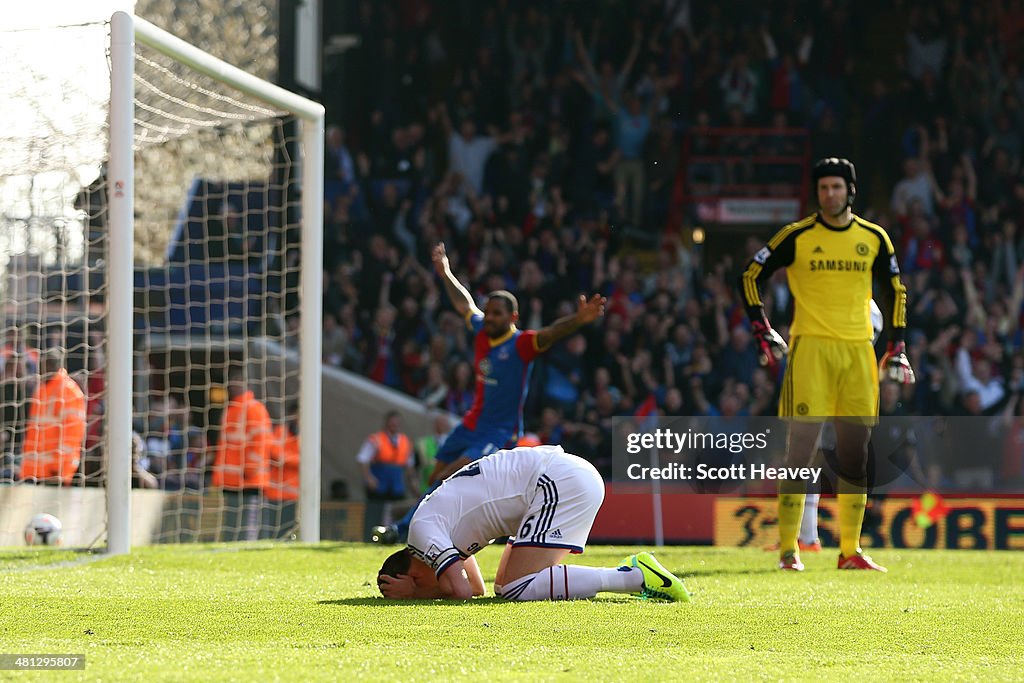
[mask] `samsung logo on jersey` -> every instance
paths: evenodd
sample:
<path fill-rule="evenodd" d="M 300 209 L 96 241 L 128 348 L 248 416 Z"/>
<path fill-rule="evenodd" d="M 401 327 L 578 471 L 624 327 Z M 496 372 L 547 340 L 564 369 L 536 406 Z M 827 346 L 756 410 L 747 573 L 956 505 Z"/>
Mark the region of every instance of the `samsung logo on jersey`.
<path fill-rule="evenodd" d="M 819 271 L 860 272 L 869 271 L 868 261 L 845 260 L 839 259 L 812 259 L 809 263 L 811 272 Z"/>

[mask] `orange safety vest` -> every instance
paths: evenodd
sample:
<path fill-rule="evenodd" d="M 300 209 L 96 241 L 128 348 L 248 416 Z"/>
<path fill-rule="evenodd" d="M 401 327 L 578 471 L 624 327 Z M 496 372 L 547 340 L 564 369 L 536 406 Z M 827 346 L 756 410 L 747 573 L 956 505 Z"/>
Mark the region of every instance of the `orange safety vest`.
<path fill-rule="evenodd" d="M 269 500 L 278 501 L 292 501 L 298 499 L 300 482 L 299 476 L 300 456 L 299 437 L 295 435 L 284 425 L 280 425 L 274 429 L 272 438 L 274 454 L 271 461 L 270 484 L 266 490 L 266 495 Z"/>
<path fill-rule="evenodd" d="M 538 435 L 533 433 L 524 433 L 516 442 L 516 447 L 535 447 L 543 444 Z"/>
<path fill-rule="evenodd" d="M 264 489 L 270 482 L 270 459 L 272 451 L 271 435 L 272 425 L 266 407 L 249 391 L 239 397 L 231 400 L 225 410 L 220 437 L 215 453 L 212 486 L 232 490 L 255 488 Z"/>
<path fill-rule="evenodd" d="M 409 438 L 404 434 L 398 433 L 397 438 L 397 444 L 393 443 L 388 432 L 381 431 L 373 434 L 370 438 L 376 447 L 376 454 L 373 461 L 374 464 L 394 465 L 404 467 L 409 464 L 412 451 L 412 444 Z"/>
<path fill-rule="evenodd" d="M 41 385 L 31 399 L 27 426 L 23 446 L 23 456 L 20 473 L 22 479 L 30 477 L 39 479 L 59 476 L 63 484 L 70 484 L 79 465 L 86 427 L 86 404 L 83 391 L 62 367 L 46 383 Z"/>

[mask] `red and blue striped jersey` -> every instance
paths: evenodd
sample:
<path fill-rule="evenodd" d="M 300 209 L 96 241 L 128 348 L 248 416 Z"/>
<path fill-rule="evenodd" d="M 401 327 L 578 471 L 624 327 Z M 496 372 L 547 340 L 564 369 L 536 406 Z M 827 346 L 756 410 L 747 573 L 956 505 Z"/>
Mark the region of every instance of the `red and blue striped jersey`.
<path fill-rule="evenodd" d="M 520 331 L 514 327 L 505 335 L 497 339 L 492 339 L 482 330 L 483 316 L 479 314 L 472 314 L 466 318 L 472 330 L 476 332 L 474 339 L 474 369 L 476 380 L 473 404 L 462 420 L 463 425 L 471 430 L 490 429 L 508 429 L 518 436 L 522 429 L 522 415 L 533 360 L 540 352 L 535 331 Z"/>

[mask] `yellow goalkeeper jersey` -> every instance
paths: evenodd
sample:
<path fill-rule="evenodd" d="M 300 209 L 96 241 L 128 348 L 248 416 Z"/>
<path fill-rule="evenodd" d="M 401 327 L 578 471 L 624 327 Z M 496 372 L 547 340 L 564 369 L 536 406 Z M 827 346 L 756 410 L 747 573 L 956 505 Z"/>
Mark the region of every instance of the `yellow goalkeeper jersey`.
<path fill-rule="evenodd" d="M 884 229 L 855 215 L 847 226 L 838 228 L 827 225 L 815 214 L 785 227 L 769 240 L 747 265 L 741 277 L 741 291 L 751 319 L 759 319 L 763 314 L 759 288 L 778 268 L 786 267 L 789 286 L 795 300 L 795 310 L 789 336 L 811 335 L 850 341 L 872 340 L 873 334 L 870 313 L 873 280 L 877 280 L 879 287 L 878 300 L 892 339 L 902 339 L 906 321 L 907 295 L 900 278 L 899 266 L 892 242 Z"/>

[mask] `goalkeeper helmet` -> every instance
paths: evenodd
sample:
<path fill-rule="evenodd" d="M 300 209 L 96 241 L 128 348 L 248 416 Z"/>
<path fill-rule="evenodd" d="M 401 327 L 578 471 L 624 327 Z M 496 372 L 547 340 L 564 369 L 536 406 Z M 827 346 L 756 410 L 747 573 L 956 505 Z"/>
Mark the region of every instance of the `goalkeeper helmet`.
<path fill-rule="evenodd" d="M 852 162 L 844 158 L 828 157 L 821 159 L 814 165 L 812 175 L 815 188 L 821 178 L 833 176 L 841 177 L 846 181 L 848 193 L 847 205 L 852 206 L 856 193 L 856 171 Z"/>

